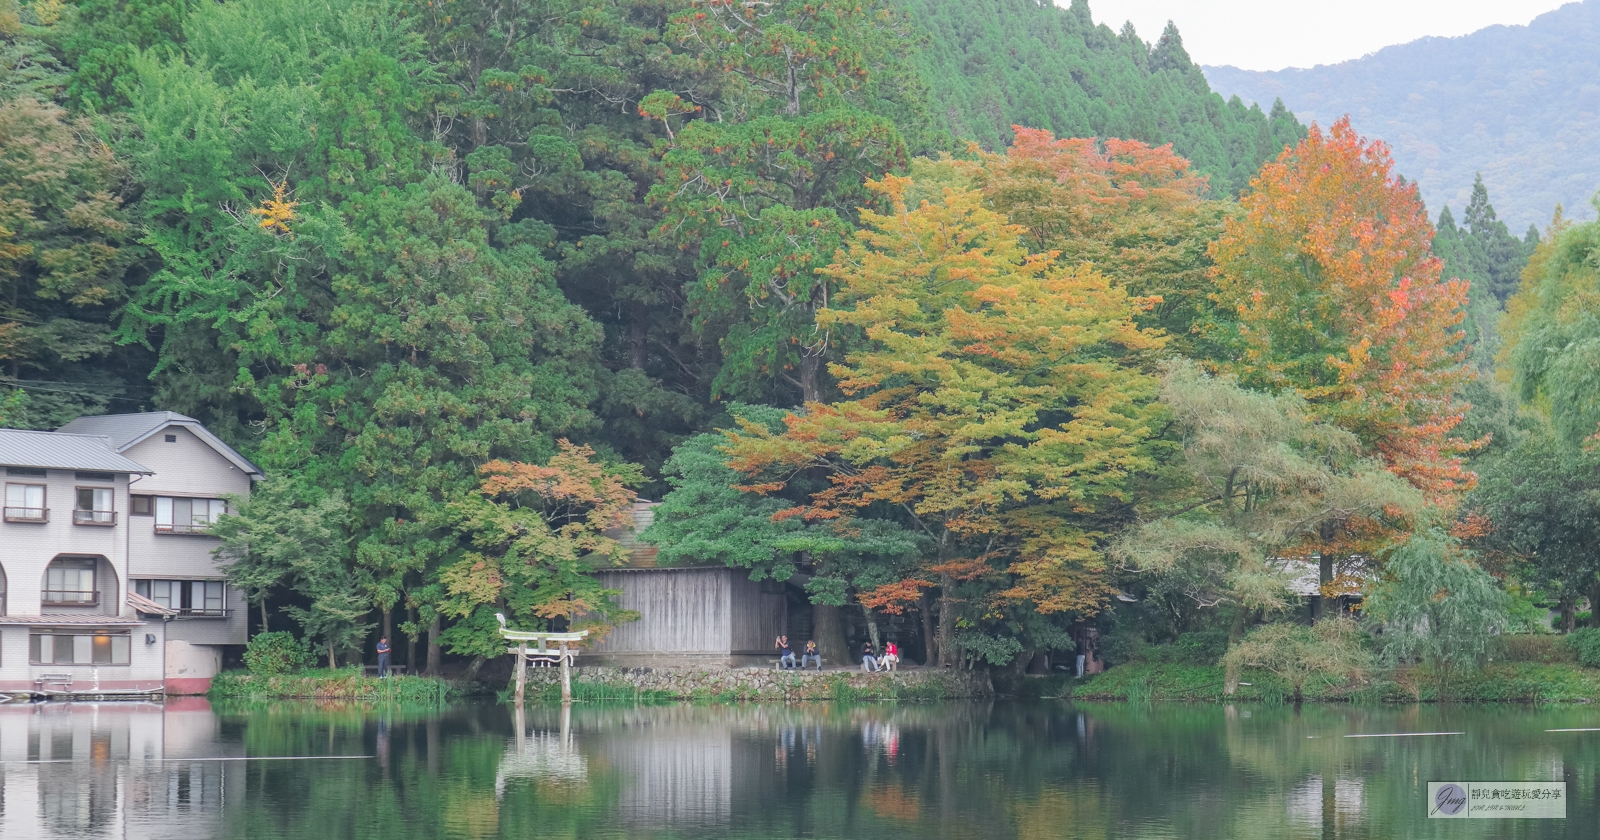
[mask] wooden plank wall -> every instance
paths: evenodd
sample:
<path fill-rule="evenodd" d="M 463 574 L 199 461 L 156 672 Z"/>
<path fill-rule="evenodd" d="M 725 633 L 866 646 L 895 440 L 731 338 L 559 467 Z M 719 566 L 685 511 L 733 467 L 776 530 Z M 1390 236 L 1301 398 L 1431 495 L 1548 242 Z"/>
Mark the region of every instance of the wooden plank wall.
<path fill-rule="evenodd" d="M 750 580 L 747 573 L 742 570 L 729 569 L 731 576 L 731 652 L 748 654 L 777 656 L 773 651 L 775 637 L 787 632 L 787 599 L 781 592 L 764 592 L 761 584 Z M 803 649 L 804 640 L 790 639 L 797 654 Z"/>
<path fill-rule="evenodd" d="M 600 571 L 600 579 L 606 587 L 621 590 L 620 603 L 622 607 L 639 612 L 641 616 L 638 621 L 617 625 L 607 637 L 591 649 L 596 655 L 643 652 L 726 653 L 730 651 L 730 604 L 734 580 L 746 578 L 745 572 L 724 568 L 693 569 L 659 568 L 633 571 Z"/>

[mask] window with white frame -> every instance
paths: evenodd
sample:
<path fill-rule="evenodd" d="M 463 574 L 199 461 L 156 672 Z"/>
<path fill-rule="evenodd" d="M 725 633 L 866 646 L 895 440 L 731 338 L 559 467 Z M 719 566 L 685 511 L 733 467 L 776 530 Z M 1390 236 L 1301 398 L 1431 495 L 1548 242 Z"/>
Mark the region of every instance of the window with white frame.
<path fill-rule="evenodd" d="M 45 585 L 41 600 L 44 604 L 82 606 L 98 604 L 99 594 L 96 585 L 96 569 L 99 562 L 93 558 L 57 558 L 46 568 Z"/>
<path fill-rule="evenodd" d="M 65 631 L 58 632 L 34 630 L 29 636 L 29 658 L 32 665 L 129 665 L 131 650 L 131 636 L 127 633 L 89 633 Z"/>
<path fill-rule="evenodd" d="M 113 501 L 115 489 L 107 487 L 79 487 L 76 491 L 76 505 L 74 511 L 74 522 L 78 524 L 103 525 L 112 525 L 116 522 Z"/>
<path fill-rule="evenodd" d="M 165 497 L 155 497 L 155 531 L 163 533 L 203 533 L 222 515 L 227 512 L 226 500 Z"/>
<path fill-rule="evenodd" d="M 135 580 L 135 593 L 167 608 L 177 610 L 184 615 L 200 615 L 221 616 L 226 615 L 224 582 L 213 580 Z"/>
<path fill-rule="evenodd" d="M 47 520 L 47 511 L 45 505 L 45 486 L 34 484 L 7 483 L 5 489 L 4 520 L 11 522 L 43 522 Z"/>

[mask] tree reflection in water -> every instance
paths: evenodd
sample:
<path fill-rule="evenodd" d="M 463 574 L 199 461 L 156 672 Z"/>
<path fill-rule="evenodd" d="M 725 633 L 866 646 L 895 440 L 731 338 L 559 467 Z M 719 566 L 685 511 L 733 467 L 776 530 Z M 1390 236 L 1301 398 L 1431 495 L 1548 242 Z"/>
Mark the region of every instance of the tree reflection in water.
<path fill-rule="evenodd" d="M 522 716 L 501 705 L 464 705 L 444 710 L 351 704 L 210 705 L 192 701 L 0 706 L 0 838 L 373 838 L 799 838 L 1188 838 L 1593 837 L 1593 793 L 1600 781 L 1600 733 L 1549 733 L 1544 730 L 1595 726 L 1598 715 L 1581 709 L 1320 707 L 962 703 L 943 704 L 574 706 L 529 708 Z M 1421 801 L 1429 779 L 1567 780 L 1572 797 L 1567 821 L 1484 821 L 1446 829 L 1426 819 Z M 1461 737 L 1346 739 L 1346 733 L 1462 731 Z"/>

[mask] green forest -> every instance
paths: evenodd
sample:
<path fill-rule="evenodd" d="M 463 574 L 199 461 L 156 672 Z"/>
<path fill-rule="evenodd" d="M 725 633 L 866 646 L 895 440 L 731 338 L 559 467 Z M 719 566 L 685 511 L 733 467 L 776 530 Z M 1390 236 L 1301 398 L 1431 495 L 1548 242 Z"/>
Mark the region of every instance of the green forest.
<path fill-rule="evenodd" d="M 663 563 L 728 564 L 802 590 L 826 658 L 846 662 L 854 628 L 904 621 L 911 657 L 954 667 L 1024 668 L 1040 653 L 1090 649 L 1112 665 L 1180 644 L 1236 673 L 1308 647 L 1332 652 L 1328 670 L 1378 655 L 1396 662 L 1481 662 L 1494 635 L 1546 631 L 1546 605 L 1573 631 L 1588 599 L 1600 604 L 1600 453 L 1600 226 L 1561 221 L 1518 238 L 1498 219 L 1481 182 L 1462 218 L 1431 216 L 1380 140 L 1214 95 L 1172 25 L 1154 42 L 1092 22 L 1086 2 L 870 0 L 849 5 L 731 0 L 0 0 L 0 426 L 53 429 L 80 415 L 166 409 L 196 417 L 263 467 L 269 478 L 215 527 L 231 577 L 257 610 L 256 628 L 295 631 L 337 664 L 382 635 L 402 635 L 434 674 L 449 655 L 473 672 L 498 651 L 496 611 L 523 625 L 604 627 L 633 618 L 592 573 L 630 556 L 615 534 L 640 498 L 662 502 L 647 533 Z M 1310 602 L 1289 585 L 1310 576 Z"/>

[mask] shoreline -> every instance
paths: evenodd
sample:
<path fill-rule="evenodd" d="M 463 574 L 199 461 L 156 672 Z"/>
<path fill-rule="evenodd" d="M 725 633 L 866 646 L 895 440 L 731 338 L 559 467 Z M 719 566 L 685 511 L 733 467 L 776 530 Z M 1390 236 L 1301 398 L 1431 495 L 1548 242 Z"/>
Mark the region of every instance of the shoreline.
<path fill-rule="evenodd" d="M 1339 681 L 1313 681 L 1304 685 L 1302 702 L 1364 704 L 1468 703 L 1585 704 L 1600 700 L 1600 670 L 1565 663 L 1499 662 L 1472 669 L 1457 669 L 1448 673 L 1422 666 L 1359 675 Z M 1000 693 L 1014 696 L 1093 701 L 1169 701 L 1226 703 L 1241 702 L 1292 703 L 1291 690 L 1281 679 L 1258 671 L 1244 670 L 1238 692 L 1231 696 L 1223 695 L 1223 667 L 1143 662 L 1115 666 L 1102 673 L 1081 679 L 1062 675 L 1028 677 L 1007 686 Z"/>

